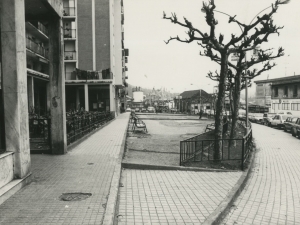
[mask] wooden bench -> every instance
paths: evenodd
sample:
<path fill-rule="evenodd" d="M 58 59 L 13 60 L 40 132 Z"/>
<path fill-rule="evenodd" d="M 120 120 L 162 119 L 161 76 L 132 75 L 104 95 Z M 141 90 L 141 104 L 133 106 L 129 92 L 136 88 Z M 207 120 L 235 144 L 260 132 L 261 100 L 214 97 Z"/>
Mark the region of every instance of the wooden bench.
<path fill-rule="evenodd" d="M 137 129 L 143 129 L 145 133 L 146 131 L 146 133 L 148 132 L 147 129 L 146 124 L 141 120 L 137 117 L 136 116 L 134 117 L 133 118 L 132 132 L 133 132 Z"/>
<path fill-rule="evenodd" d="M 207 130 L 210 131 L 215 130 L 215 125 L 213 122 L 212 124 L 208 124 L 206 127 L 205 132 L 207 132 Z"/>

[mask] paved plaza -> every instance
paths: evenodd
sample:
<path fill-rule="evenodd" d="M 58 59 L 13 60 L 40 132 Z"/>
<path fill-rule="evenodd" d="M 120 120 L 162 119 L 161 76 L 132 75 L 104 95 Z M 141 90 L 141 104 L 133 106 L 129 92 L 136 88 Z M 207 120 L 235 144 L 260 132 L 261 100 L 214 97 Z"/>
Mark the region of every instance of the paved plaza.
<path fill-rule="evenodd" d="M 63 224 L 102 224 L 104 214 L 114 171 L 117 163 L 120 163 L 118 159 L 122 143 L 128 122 L 129 113 L 122 114 L 109 124 L 97 132 L 77 146 L 70 152 L 65 155 L 31 155 L 32 163 L 32 183 L 26 186 L 1 205 L 0 206 L 0 225 L 17 225 L 22 224 L 26 225 Z M 87 199 L 79 201 L 62 201 L 58 198 L 64 193 L 73 193 L 75 192 L 90 193 L 93 195 Z"/>
<path fill-rule="evenodd" d="M 105 127 L 95 133 L 78 145 L 66 155 L 32 155 L 32 182 L 19 191 L 0 206 L 0 224 L 6 225 L 69 224 L 109 224 L 103 219 L 109 208 L 113 209 L 109 199 L 116 170 L 120 165 L 120 157 L 128 124 L 129 112 L 121 115 Z M 230 172 L 218 172 L 163 170 L 147 170 L 123 169 L 119 184 L 119 198 L 115 222 L 120 225 L 143 224 L 201 224 L 209 221 L 232 192 L 242 175 L 242 171 Z M 300 157 L 300 141 L 284 131 L 270 128 L 262 125 L 253 124 L 253 135 L 258 148 L 253 169 L 245 188 L 237 199 L 231 206 L 230 211 L 222 222 L 223 225 L 240 224 L 300 224 Z M 79 201 L 61 201 L 60 196 L 64 193 L 92 193 L 89 198 Z"/>
<path fill-rule="evenodd" d="M 207 218 L 222 202 L 241 176 L 242 172 L 203 172 L 181 171 L 145 170 L 127 170 L 123 170 L 120 191 L 120 199 L 118 217 L 118 225 L 147 224 L 159 224 L 163 225 L 172 224 L 195 224 L 195 225 L 203 223 Z"/>
<path fill-rule="evenodd" d="M 227 225 L 238 224 L 242 225 L 253 224 L 278 224 L 282 225 L 287 224 L 300 224 L 300 140 L 293 137 L 290 133 L 260 125 L 253 124 L 253 134 L 256 144 L 259 149 L 256 155 L 254 170 L 249 179 L 244 189 L 232 207 L 230 213 L 222 223 Z"/>

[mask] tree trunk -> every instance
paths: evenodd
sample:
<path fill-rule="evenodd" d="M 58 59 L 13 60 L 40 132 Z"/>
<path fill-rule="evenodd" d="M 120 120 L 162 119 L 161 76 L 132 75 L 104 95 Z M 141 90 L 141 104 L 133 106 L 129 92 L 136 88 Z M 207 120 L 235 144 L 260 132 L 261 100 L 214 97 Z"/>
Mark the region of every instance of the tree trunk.
<path fill-rule="evenodd" d="M 230 139 L 236 138 L 236 132 L 237 124 L 239 113 L 240 94 L 241 92 L 241 74 L 239 73 L 236 74 L 235 83 L 235 87 L 233 90 L 233 105 L 232 118 L 231 131 L 230 135 Z M 230 141 L 230 146 L 232 146 L 232 143 L 235 147 L 235 141 Z"/>
<path fill-rule="evenodd" d="M 225 82 L 227 78 L 228 64 L 228 57 L 227 53 L 222 53 L 221 56 L 221 67 L 219 85 L 219 89 L 217 101 L 216 106 L 215 127 L 215 137 L 214 156 L 214 160 L 221 160 L 222 142 L 221 140 L 223 136 L 223 117 L 222 113 L 224 108 L 225 92 Z"/>

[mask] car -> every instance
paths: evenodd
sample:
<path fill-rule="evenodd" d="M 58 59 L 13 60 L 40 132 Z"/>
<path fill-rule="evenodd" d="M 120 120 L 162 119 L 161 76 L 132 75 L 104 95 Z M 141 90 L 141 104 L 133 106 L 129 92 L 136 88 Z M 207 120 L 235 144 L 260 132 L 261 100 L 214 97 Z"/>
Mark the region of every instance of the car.
<path fill-rule="evenodd" d="M 293 124 L 292 125 L 292 130 L 291 132 L 294 137 L 298 136 L 299 139 L 300 137 L 300 118 L 297 118 L 296 122 Z"/>
<path fill-rule="evenodd" d="M 288 115 L 276 114 L 278 115 L 274 115 L 276 116 L 271 120 L 270 125 L 273 126 L 280 128 L 283 128 L 284 127 L 284 123 L 289 116 Z"/>
<path fill-rule="evenodd" d="M 141 111 L 142 112 L 147 112 L 147 109 L 146 108 L 142 108 Z"/>
<path fill-rule="evenodd" d="M 253 114 L 249 115 L 249 119 L 251 122 L 263 124 L 263 114 L 261 113 L 251 113 Z"/>
<path fill-rule="evenodd" d="M 263 119 L 262 124 L 267 125 L 265 126 L 270 126 L 270 123 L 273 117 L 274 118 L 276 114 L 277 113 L 264 113 L 263 115 Z"/>
<path fill-rule="evenodd" d="M 296 122 L 298 118 L 296 117 L 288 117 L 284 123 L 284 131 L 287 132 L 291 132 L 292 130 L 293 124 L 296 123 Z"/>
<path fill-rule="evenodd" d="M 148 107 L 148 109 L 147 109 L 149 113 L 155 113 L 155 108 L 153 107 Z"/>
<path fill-rule="evenodd" d="M 139 108 L 135 108 L 135 112 L 140 112 L 140 109 Z"/>
<path fill-rule="evenodd" d="M 133 110 L 131 108 L 127 108 L 126 111 L 127 112 L 131 112 Z"/>

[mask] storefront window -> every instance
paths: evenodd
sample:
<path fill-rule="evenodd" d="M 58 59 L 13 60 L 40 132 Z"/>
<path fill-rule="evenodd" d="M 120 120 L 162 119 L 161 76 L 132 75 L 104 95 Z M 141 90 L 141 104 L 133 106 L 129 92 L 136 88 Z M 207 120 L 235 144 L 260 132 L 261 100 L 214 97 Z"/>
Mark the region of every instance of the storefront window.
<path fill-rule="evenodd" d="M 293 97 L 297 97 L 298 95 L 298 86 L 296 85 L 294 85 L 293 92 Z"/>

